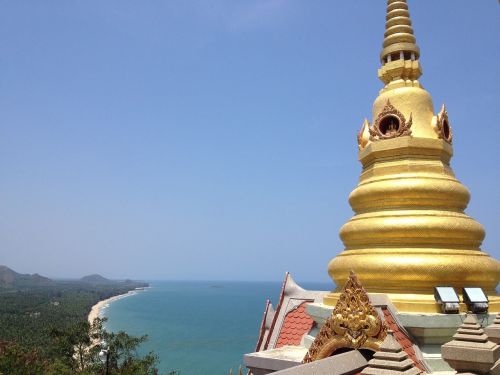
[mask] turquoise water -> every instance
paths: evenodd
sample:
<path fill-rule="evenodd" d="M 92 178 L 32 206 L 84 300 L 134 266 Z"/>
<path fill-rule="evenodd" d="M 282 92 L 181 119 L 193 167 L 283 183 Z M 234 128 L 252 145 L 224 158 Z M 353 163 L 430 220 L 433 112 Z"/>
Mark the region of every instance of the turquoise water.
<path fill-rule="evenodd" d="M 202 282 L 158 281 L 149 283 L 152 287 L 135 295 L 114 301 L 104 311 L 104 316 L 109 318 L 106 328 L 113 331 L 123 330 L 132 335 L 148 334 L 149 340 L 140 349 L 140 354 L 153 351 L 159 355 L 161 375 L 173 370 L 179 370 L 181 375 L 203 375 L 228 374 L 231 367 L 235 370 L 243 363 L 243 354 L 254 351 L 266 299 L 270 298 L 275 306 L 282 283 L 274 282 Z M 320 283 L 301 283 L 304 288 L 318 290 L 330 290 L 333 284 Z"/>

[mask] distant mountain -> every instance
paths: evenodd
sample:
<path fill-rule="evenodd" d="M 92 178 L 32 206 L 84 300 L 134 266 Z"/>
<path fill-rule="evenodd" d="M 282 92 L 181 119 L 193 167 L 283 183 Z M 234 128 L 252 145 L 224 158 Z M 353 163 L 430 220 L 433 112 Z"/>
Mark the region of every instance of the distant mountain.
<path fill-rule="evenodd" d="M 100 285 L 115 284 L 116 282 L 106 278 L 98 274 L 91 274 L 93 275 L 88 275 L 81 278 L 80 281 L 86 283 L 96 285 Z"/>
<path fill-rule="evenodd" d="M 0 264 L 0 287 L 30 287 L 35 286 L 46 285 L 52 283 L 51 279 L 44 277 L 36 273 L 34 274 L 21 274 L 14 271 L 8 267 Z"/>

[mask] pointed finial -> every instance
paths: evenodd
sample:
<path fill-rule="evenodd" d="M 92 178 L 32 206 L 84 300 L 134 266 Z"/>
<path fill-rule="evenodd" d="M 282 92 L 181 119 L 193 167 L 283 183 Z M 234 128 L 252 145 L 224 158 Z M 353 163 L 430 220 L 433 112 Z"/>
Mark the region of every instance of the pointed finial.
<path fill-rule="evenodd" d="M 387 0 L 386 30 L 384 34 L 383 49 L 380 55 L 382 67 L 379 71 L 379 78 L 387 85 L 394 81 L 400 81 L 399 85 L 407 86 L 408 84 L 412 86 L 419 86 L 417 79 L 421 76 L 422 72 L 419 62 L 420 50 L 416 43 L 409 12 L 406 0 Z"/>
<path fill-rule="evenodd" d="M 373 358 L 369 361 L 367 366 L 361 371 L 361 375 L 379 375 L 392 374 L 419 375 L 424 372 L 418 368 L 415 363 L 403 349 L 401 345 L 397 341 L 389 331 L 378 351 L 374 353 Z"/>
<path fill-rule="evenodd" d="M 386 62 L 400 59 L 405 60 L 418 60 L 420 55 L 420 51 L 415 38 L 406 0 L 387 0 L 386 30 L 384 36 L 383 49 L 381 53 L 381 58 L 382 62 Z"/>
<path fill-rule="evenodd" d="M 473 314 L 467 315 L 462 324 L 453 336 L 453 340 L 442 345 L 442 358 L 458 373 L 473 372 L 477 374 L 493 373 L 490 370 L 498 358 L 498 353 L 500 349 L 498 344 L 488 340 L 488 337 Z"/>
<path fill-rule="evenodd" d="M 492 324 L 488 325 L 484 330 L 489 340 L 498 344 L 500 343 L 500 315 L 498 314 L 497 314 Z"/>

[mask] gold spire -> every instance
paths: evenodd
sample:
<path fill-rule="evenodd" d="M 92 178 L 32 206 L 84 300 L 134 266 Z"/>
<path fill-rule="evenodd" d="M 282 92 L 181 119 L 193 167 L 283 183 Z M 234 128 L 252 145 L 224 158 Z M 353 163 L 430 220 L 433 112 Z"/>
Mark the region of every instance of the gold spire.
<path fill-rule="evenodd" d="M 382 62 L 390 56 L 392 60 L 404 59 L 407 60 L 418 60 L 420 53 L 419 47 L 416 44 L 416 40 L 414 34 L 406 0 L 388 0 L 386 20 L 386 30 L 384 36 L 383 49 L 381 53 Z"/>
<path fill-rule="evenodd" d="M 358 134 L 359 158 L 363 168 L 358 185 L 348 198 L 355 215 L 339 230 L 345 249 L 328 264 L 329 274 L 337 285 L 345 280 L 352 269 L 358 274 L 368 293 L 386 293 L 399 311 L 411 312 L 440 313 L 440 307 L 433 297 L 433 287 L 440 285 L 454 286 L 458 292 L 465 286 L 482 287 L 489 299 L 490 312 L 500 312 L 500 298 L 495 289 L 500 279 L 500 262 L 481 250 L 482 241 L 485 235 L 484 227 L 465 213 L 470 197 L 469 191 L 455 176 L 449 162 L 453 154 L 451 127 L 446 108 L 435 114 L 431 95 L 421 87 L 418 79 L 422 72 L 419 63 L 419 49 L 415 42 L 406 0 L 388 0 L 385 37 L 381 57 L 383 64 L 378 73 L 385 85 L 375 100 L 372 110 L 372 123 L 366 120 Z M 326 304 L 335 305 L 339 298 L 340 288 L 323 298 Z M 462 303 L 461 310 L 467 307 Z"/>
<path fill-rule="evenodd" d="M 398 80 L 400 81 L 398 86 L 419 86 L 417 80 L 422 73 L 418 60 L 420 56 L 420 50 L 416 43 L 409 12 L 406 0 L 388 0 L 387 4 L 386 27 L 383 44 L 383 49 L 380 55 L 382 67 L 379 71 L 379 78 L 387 85 L 393 81 Z"/>

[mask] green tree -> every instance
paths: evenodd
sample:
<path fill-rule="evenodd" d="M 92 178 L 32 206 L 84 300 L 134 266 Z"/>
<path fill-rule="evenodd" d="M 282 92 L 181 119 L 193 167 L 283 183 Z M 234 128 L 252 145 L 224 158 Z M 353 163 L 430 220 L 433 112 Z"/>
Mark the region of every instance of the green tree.
<path fill-rule="evenodd" d="M 53 328 L 51 331 L 52 343 L 50 351 L 52 351 L 54 357 L 58 358 L 67 366 L 75 371 L 79 370 L 83 370 L 86 366 L 88 352 L 92 342 L 91 339 L 92 326 L 86 321 L 82 320 L 65 329 L 57 328 Z"/>
<path fill-rule="evenodd" d="M 66 329 L 51 329 L 51 341 L 47 350 L 41 351 L 37 349 L 27 349 L 16 343 L 11 342 L 0 344 L 0 374 L 19 375 L 87 375 L 106 374 L 106 363 L 101 360 L 99 353 L 102 349 L 100 342 L 106 341 L 108 353 L 108 375 L 158 375 L 157 364 L 159 359 L 153 352 L 141 357 L 136 350 L 140 344 L 147 340 L 147 336 L 134 337 L 122 331 L 117 333 L 107 332 L 103 327 L 104 319 L 97 319 L 91 324 L 85 321 L 80 321 Z"/>
<path fill-rule="evenodd" d="M 149 353 L 144 356 L 140 356 L 137 351 L 140 344 L 147 340 L 147 336 L 134 337 L 122 331 L 116 333 L 108 332 L 103 328 L 104 319 L 97 318 L 90 326 L 88 336 L 93 344 L 88 348 L 86 356 L 86 370 L 93 370 L 97 373 L 105 373 L 106 362 L 103 363 L 99 357 L 99 353 L 102 349 L 106 349 L 108 357 L 107 362 L 109 375 L 157 375 L 158 373 L 156 366 L 158 362 L 158 357 L 153 353 Z M 104 348 L 100 345 L 104 340 L 106 347 Z"/>
<path fill-rule="evenodd" d="M 36 350 L 32 351 L 25 351 L 19 344 L 13 343 L 2 343 L 0 346 L 0 373 L 3 373 L 11 375 L 44 375 L 44 369 L 46 364 Z"/>

